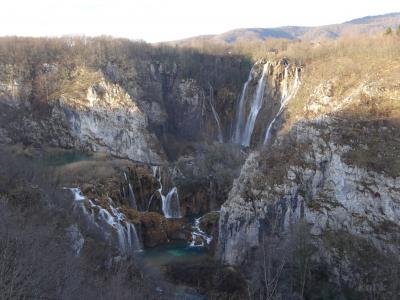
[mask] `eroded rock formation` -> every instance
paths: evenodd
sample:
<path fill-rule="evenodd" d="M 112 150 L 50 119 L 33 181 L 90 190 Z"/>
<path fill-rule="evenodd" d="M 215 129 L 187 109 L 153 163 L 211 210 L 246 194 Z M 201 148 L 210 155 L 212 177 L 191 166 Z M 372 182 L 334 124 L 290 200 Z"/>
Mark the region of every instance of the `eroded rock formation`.
<path fill-rule="evenodd" d="M 375 97 L 384 108 L 397 93 L 394 85 L 388 84 L 383 90 L 381 81 L 361 84 L 353 89 L 350 95 L 341 101 L 333 97 L 332 82 L 323 83 L 315 89 L 304 108 L 310 119 L 296 122 L 287 133 L 281 135 L 266 148 L 251 153 L 244 164 L 239 178 L 235 180 L 227 201 L 221 207 L 217 256 L 226 263 L 237 265 L 256 261 L 255 249 L 262 249 L 264 237 L 279 237 L 273 242 L 278 245 L 289 239 L 298 224 L 305 222 L 308 226 L 313 246 L 318 250 L 311 257 L 319 263 L 328 266 L 331 279 L 339 285 L 346 285 L 358 290 L 369 291 L 373 285 L 379 294 L 387 292 L 385 272 L 392 272 L 392 266 L 397 266 L 399 253 L 400 187 L 398 165 L 394 152 L 398 145 L 397 123 L 390 120 L 376 120 L 374 116 L 380 114 Z M 396 110 L 386 110 L 387 116 L 397 114 Z"/>

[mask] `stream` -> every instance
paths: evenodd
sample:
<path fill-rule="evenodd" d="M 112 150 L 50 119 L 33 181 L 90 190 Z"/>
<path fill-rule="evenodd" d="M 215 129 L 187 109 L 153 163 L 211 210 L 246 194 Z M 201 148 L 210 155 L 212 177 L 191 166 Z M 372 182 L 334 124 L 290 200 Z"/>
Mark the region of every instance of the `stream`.
<path fill-rule="evenodd" d="M 102 202 L 103 208 L 97 199 L 88 199 L 84 196 L 79 187 L 63 187 L 69 190 L 73 193 L 74 203 L 81 215 L 88 223 L 92 223 L 100 230 L 105 233 L 105 237 L 112 236 L 110 232 L 115 231 L 117 234 L 115 240 L 116 244 L 122 253 L 134 253 L 141 265 L 148 270 L 152 270 L 167 278 L 167 282 L 155 282 L 155 291 L 160 297 L 171 296 L 175 299 L 200 300 L 207 299 L 207 296 L 198 293 L 194 287 L 180 283 L 171 282 L 168 278 L 167 266 L 180 264 L 187 265 L 200 263 L 211 258 L 207 245 L 211 243 L 212 237 L 200 229 L 200 223 L 202 216 L 197 215 L 195 216 L 186 217 L 187 221 L 192 224 L 191 235 L 191 241 L 172 241 L 171 243 L 150 248 L 143 249 L 135 227 L 120 210 L 111 198 L 108 198 L 107 203 Z M 67 165 L 79 162 L 92 161 L 96 159 L 96 155 L 71 151 L 49 152 L 40 157 L 39 161 L 45 165 L 51 167 L 63 167 Z M 161 170 L 157 167 L 152 168 L 154 178 L 159 182 L 160 186 L 157 191 L 161 196 L 163 213 L 168 219 L 172 216 L 180 218 L 181 216 L 179 209 L 179 199 L 177 189 L 174 187 L 169 191 L 164 192 L 161 177 Z M 126 182 L 128 182 L 129 190 L 129 194 L 134 197 L 133 189 L 126 173 L 123 173 Z M 174 198 L 169 195 L 176 195 Z M 83 202 L 87 199 L 88 202 Z M 79 249 L 78 254 L 82 245 Z"/>

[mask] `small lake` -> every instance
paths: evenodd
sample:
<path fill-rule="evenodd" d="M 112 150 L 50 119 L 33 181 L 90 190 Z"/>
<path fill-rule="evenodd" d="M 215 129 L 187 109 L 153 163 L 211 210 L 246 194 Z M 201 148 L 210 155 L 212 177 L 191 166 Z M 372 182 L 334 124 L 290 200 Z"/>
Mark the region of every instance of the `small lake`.
<path fill-rule="evenodd" d="M 164 245 L 144 250 L 141 254 L 146 265 L 161 267 L 162 266 L 170 263 L 183 262 L 192 262 L 195 260 L 199 260 L 207 256 L 207 250 L 203 247 L 191 247 L 185 242 L 175 242 L 168 245 Z"/>
<path fill-rule="evenodd" d="M 175 242 L 171 244 L 159 246 L 152 248 L 148 248 L 139 254 L 142 259 L 142 261 L 146 267 L 155 268 L 162 271 L 164 265 L 178 263 L 192 263 L 196 261 L 200 261 L 208 256 L 207 251 L 204 247 L 190 247 L 187 242 L 182 241 L 180 242 Z M 182 285 L 174 285 L 173 299 L 192 300 L 206 300 L 207 296 L 197 293 L 193 287 Z M 158 288 L 156 289 L 162 299 L 165 295 L 164 292 Z"/>

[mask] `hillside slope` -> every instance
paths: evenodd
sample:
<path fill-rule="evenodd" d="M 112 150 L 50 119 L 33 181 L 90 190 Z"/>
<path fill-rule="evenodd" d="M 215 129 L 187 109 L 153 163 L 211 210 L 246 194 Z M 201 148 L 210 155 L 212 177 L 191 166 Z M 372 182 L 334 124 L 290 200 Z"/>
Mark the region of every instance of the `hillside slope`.
<path fill-rule="evenodd" d="M 397 28 L 400 24 L 400 13 L 392 13 L 384 15 L 371 16 L 355 19 L 344 23 L 313 27 L 295 26 L 288 26 L 273 28 L 249 28 L 235 29 L 221 34 L 204 36 L 188 38 L 175 43 L 182 45 L 188 45 L 196 43 L 198 41 L 203 41 L 231 44 L 239 41 L 244 42 L 248 42 L 263 41 L 272 38 L 295 40 L 319 41 L 326 39 L 336 39 L 340 37 L 351 37 L 363 35 L 368 36 L 383 33 L 387 27 Z"/>
<path fill-rule="evenodd" d="M 400 148 L 400 85 L 399 39 L 389 38 L 369 41 L 333 42 L 304 52 L 292 51 L 293 59 L 307 61 L 302 70 L 301 84 L 297 95 L 291 99 L 285 112 L 273 126 L 273 137 L 265 147 L 252 152 L 247 159 L 238 178 L 235 182 L 227 200 L 221 208 L 217 256 L 225 263 L 239 265 L 261 281 L 250 285 L 254 293 L 285 298 L 295 293 L 308 297 L 316 297 L 338 292 L 332 286 L 322 291 L 317 291 L 312 287 L 326 284 L 325 280 L 338 287 L 344 298 L 368 299 L 376 295 L 380 299 L 398 298 L 397 278 L 387 275 L 399 273 L 400 191 L 400 161 L 397 153 Z M 345 292 L 346 287 L 360 294 L 351 296 Z"/>
<path fill-rule="evenodd" d="M 215 298 L 244 299 L 399 299 L 400 200 L 400 37 L 394 34 L 367 38 L 342 38 L 316 43 L 305 41 L 288 42 L 278 51 L 269 51 L 264 47 L 257 48 L 261 58 L 254 62 L 247 55 L 228 53 L 212 47 L 202 50 L 150 45 L 115 39 L 31 39 L 5 38 L 0 41 L 0 143 L 3 149 L 10 149 L 0 162 L 7 166 L 11 152 L 22 165 L 2 167 L 0 192 L 9 199 L 27 206 L 31 200 L 25 194 L 38 188 L 28 166 L 21 157 L 35 161 L 52 173 L 43 173 L 44 181 L 64 193 L 69 204 L 65 211 L 77 225 L 82 235 L 91 224 L 96 228 L 94 232 L 76 240 L 78 248 L 89 249 L 92 239 L 108 244 L 107 257 L 137 257 L 135 251 L 179 242 L 184 246 L 205 247 L 211 256 L 189 268 L 184 264 L 170 264 L 162 270 L 171 274 L 177 285 L 184 283 Z M 14 169 L 28 177 L 19 183 L 15 180 Z M 357 25 L 374 20 L 368 19 L 351 21 Z M 26 186 L 29 190 L 20 194 L 13 191 Z M 54 155 L 61 164 L 51 164 Z"/>

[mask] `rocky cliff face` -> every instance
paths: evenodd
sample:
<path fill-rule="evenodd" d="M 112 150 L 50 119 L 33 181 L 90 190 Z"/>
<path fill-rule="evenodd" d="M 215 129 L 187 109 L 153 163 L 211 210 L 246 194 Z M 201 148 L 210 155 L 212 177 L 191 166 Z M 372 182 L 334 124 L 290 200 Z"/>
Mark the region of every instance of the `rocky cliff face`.
<path fill-rule="evenodd" d="M 18 97 L 7 97 L 3 93 L 2 102 L 2 141 L 22 142 L 28 144 L 49 144 L 56 147 L 69 148 L 110 153 L 120 157 L 124 157 L 141 162 L 158 163 L 162 160 L 163 152 L 155 136 L 150 133 L 146 116 L 138 107 L 134 100 L 118 85 L 110 83 L 98 72 L 94 72 L 84 69 L 77 69 L 71 80 L 64 85 L 58 92 L 58 97 L 45 103 L 45 112 L 38 114 L 34 109 L 32 103 Z"/>
<path fill-rule="evenodd" d="M 29 41 L 19 39 L 13 41 L 2 41 L 6 44 L 13 42 L 20 47 L 20 60 L 14 60 L 6 48 L 1 50 L 4 58 L 0 64 L 0 103 L 2 110 L 0 142 L 21 142 L 39 145 L 45 142 L 52 146 L 109 152 L 117 156 L 154 164 L 159 164 L 168 158 L 177 159 L 188 143 L 217 140 L 219 132 L 215 118 L 219 118 L 223 138 L 230 136 L 230 126 L 234 112 L 233 108 L 242 80 L 249 67 L 248 58 L 232 55 L 221 56 L 201 54 L 195 51 L 173 49 L 113 40 L 89 39 L 82 44 L 78 41 L 49 40 L 47 44 L 38 42 L 38 49 L 29 53 Z"/>
<path fill-rule="evenodd" d="M 247 147 L 255 147 L 263 144 L 266 136 L 272 134 L 272 127 L 275 122 L 274 118 L 281 114 L 284 108 L 296 94 L 300 84 L 300 76 L 301 68 L 287 59 L 281 59 L 279 60 L 260 60 L 255 63 L 251 70 L 247 81 L 243 86 L 241 95 L 236 108 L 236 114 L 232 138 L 233 142 L 240 144 Z"/>
<path fill-rule="evenodd" d="M 378 277 L 392 265 L 398 266 L 400 205 L 399 120 L 399 66 L 393 61 L 361 77 L 359 66 L 346 69 L 347 63 L 357 58 L 358 54 L 338 59 L 342 67 L 334 73 L 334 60 L 321 63 L 325 54 L 307 60 L 310 66 L 283 58 L 257 61 L 251 70 L 246 59 L 233 55 L 205 55 L 192 50 L 176 50 L 127 44 L 128 49 L 106 41 L 85 41 L 83 49 L 91 48 L 92 53 L 81 57 L 64 45 L 60 57 L 77 59 L 71 65 L 58 58 L 54 63 L 51 56 L 40 58 L 39 52 L 34 55 L 35 61 L 11 61 L 3 52 L 0 71 L 0 143 L 49 144 L 56 147 L 103 152 L 131 160 L 123 161 L 115 174 L 105 176 L 104 182 L 98 184 L 99 176 L 108 167 L 105 160 L 95 161 L 105 169 L 98 169 L 88 162 L 70 166 L 85 174 L 90 173 L 94 178 L 70 181 L 70 186 L 79 186 L 87 199 L 95 199 L 88 216 L 100 217 L 105 226 L 111 215 L 114 220 L 111 227 L 125 234 L 137 228 L 144 246 L 151 247 L 174 240 L 190 240 L 190 224 L 171 220 L 162 215 L 168 194 L 174 199 L 172 207 L 185 217 L 218 210 L 223 201 L 219 217 L 205 218 L 201 231 L 218 235 L 217 256 L 223 263 L 252 266 L 256 264 L 268 236 L 279 246 L 292 238 L 300 224 L 306 223 L 314 249 L 312 260 L 327 268 L 332 281 L 364 291 L 373 286 L 380 291 L 388 285 Z M 231 184 L 246 157 L 240 176 Z M 118 225 L 118 217 L 130 222 Z M 153 169 L 149 165 L 163 166 Z"/>
<path fill-rule="evenodd" d="M 178 59 L 170 61 L 150 61 L 141 66 L 141 72 L 138 76 L 137 80 L 139 84 L 138 93 L 139 105 L 148 116 L 152 127 L 168 151 L 168 154 L 172 154 L 172 158 L 177 158 L 176 153 L 175 141 L 198 142 L 206 142 L 219 141 L 221 132 L 222 140 L 228 140 L 231 133 L 231 123 L 235 113 L 234 104 L 238 96 L 242 78 L 248 70 L 247 62 L 243 59 L 234 57 L 223 59 L 211 56 L 199 58 L 199 62 L 187 65 Z M 232 73 L 228 76 L 224 76 L 228 72 Z M 200 65 L 202 60 L 205 65 Z M 215 119 L 218 118 L 219 125 Z"/>
<path fill-rule="evenodd" d="M 154 47 L 153 49 L 148 49 L 143 57 L 132 55 L 124 61 L 110 62 L 102 69 L 107 78 L 120 85 L 128 92 L 148 118 L 150 127 L 155 132 L 166 148 L 172 147 L 176 140 L 192 142 L 205 141 L 210 142 L 218 139 L 218 130 L 211 104 L 213 104 L 220 120 L 224 140 L 228 139 L 231 133 L 230 128 L 233 116 L 235 113 L 234 104 L 240 91 L 241 85 L 250 67 L 250 61 L 243 56 L 231 55 L 209 55 L 192 50 L 161 48 Z M 175 149 L 167 152 L 175 152 Z"/>
<path fill-rule="evenodd" d="M 399 240 L 400 200 L 400 180 L 395 150 L 399 145 L 397 122 L 390 118 L 397 114 L 397 108 L 390 105 L 398 93 L 395 84 L 384 84 L 382 80 L 361 83 L 353 88 L 349 96 L 339 100 L 333 96 L 334 81 L 326 82 L 315 88 L 304 108 L 304 114 L 310 118 L 296 123 L 286 134 L 281 133 L 268 147 L 250 154 L 243 167 L 240 176 L 235 181 L 227 201 L 221 207 L 217 256 L 225 263 L 232 264 L 255 263 L 254 251 L 262 246 L 263 236 L 279 236 L 279 243 L 287 239 L 300 222 L 308 223 L 313 245 L 318 249 L 312 259 L 329 266 L 331 281 L 365 291 L 374 288 L 381 293 L 387 288 L 386 275 L 392 264 L 397 265 L 400 248 Z M 385 108 L 384 119 L 380 107 Z"/>

